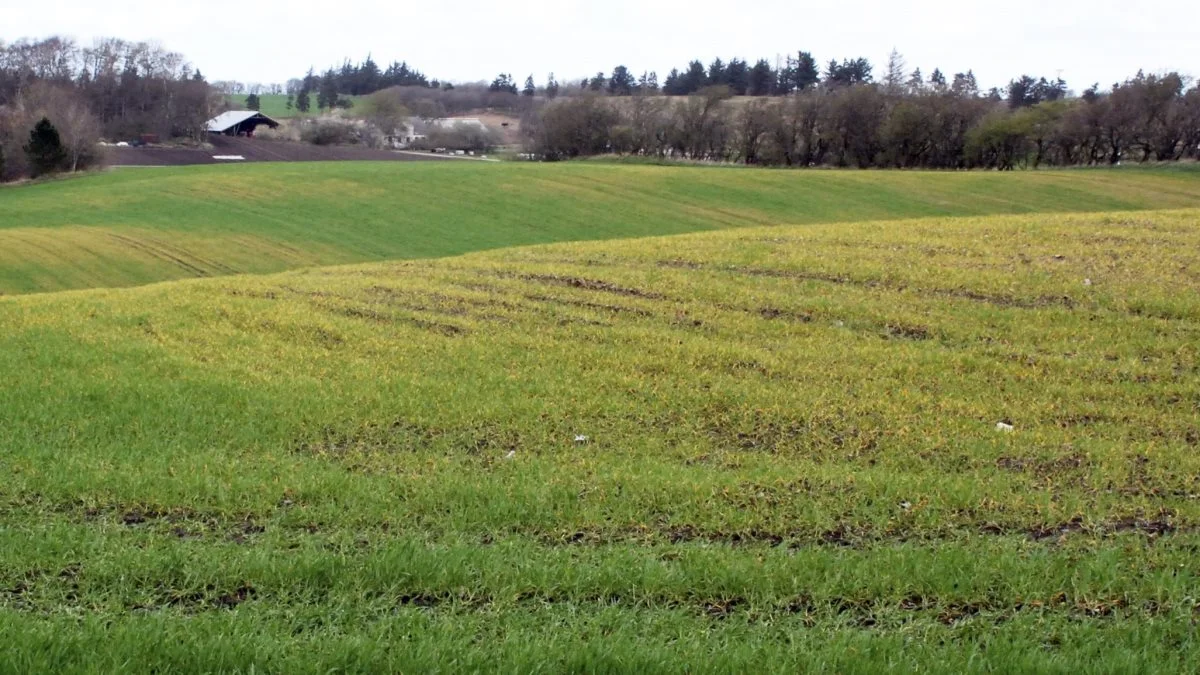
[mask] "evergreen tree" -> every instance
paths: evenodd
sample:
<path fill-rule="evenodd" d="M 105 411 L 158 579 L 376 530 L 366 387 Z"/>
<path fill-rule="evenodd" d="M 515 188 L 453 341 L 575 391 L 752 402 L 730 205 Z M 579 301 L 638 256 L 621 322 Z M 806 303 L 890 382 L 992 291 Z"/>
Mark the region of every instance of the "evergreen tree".
<path fill-rule="evenodd" d="M 554 73 L 550 73 L 547 81 L 546 90 L 546 94 L 548 98 L 553 99 L 559 95 L 560 86 L 555 77 Z"/>
<path fill-rule="evenodd" d="M 632 95 L 637 82 L 626 66 L 620 64 L 614 70 L 608 84 L 608 91 L 611 95 L 622 96 L 627 96 Z"/>
<path fill-rule="evenodd" d="M 589 91 L 598 92 L 604 91 L 607 85 L 607 79 L 603 72 L 598 72 L 595 77 L 592 78 L 588 85 Z"/>
<path fill-rule="evenodd" d="M 727 84 L 727 78 L 726 67 L 723 61 L 718 57 L 710 64 L 707 75 L 707 85 L 718 85 Z"/>
<path fill-rule="evenodd" d="M 327 109 L 332 110 L 337 106 L 339 97 L 338 86 L 338 77 L 334 70 L 330 68 L 321 79 L 318 94 L 318 107 L 321 109 Z"/>
<path fill-rule="evenodd" d="M 680 94 L 687 95 L 697 92 L 709 84 L 708 74 L 703 64 L 699 60 L 690 62 L 687 72 L 682 75 L 680 82 Z"/>
<path fill-rule="evenodd" d="M 310 67 L 303 79 L 301 87 L 302 89 L 310 92 L 319 89 L 320 79 L 315 73 L 314 69 Z"/>
<path fill-rule="evenodd" d="M 302 113 L 307 113 L 311 106 L 309 91 L 307 88 L 301 88 L 298 94 L 297 94 L 295 106 Z"/>
<path fill-rule="evenodd" d="M 796 61 L 796 90 L 803 91 L 818 84 L 820 79 L 817 63 L 811 53 L 801 51 L 798 55 Z"/>
<path fill-rule="evenodd" d="M 799 91 L 804 91 L 819 83 L 820 79 L 820 73 L 815 60 L 811 53 L 802 51 L 794 58 L 789 55 L 786 65 L 779 75 L 779 93 L 786 94 Z"/>
<path fill-rule="evenodd" d="M 369 53 L 366 59 L 355 71 L 353 85 L 349 90 L 351 94 L 361 95 L 373 93 L 382 88 L 380 85 L 381 71 L 377 64 L 373 61 L 372 57 Z"/>
<path fill-rule="evenodd" d="M 896 48 L 893 49 L 889 56 L 886 72 L 884 78 L 884 85 L 889 94 L 899 94 L 903 92 L 906 83 L 904 70 L 906 66 L 905 60 Z"/>
<path fill-rule="evenodd" d="M 748 65 L 745 61 L 735 58 L 730 60 L 725 70 L 725 82 L 730 88 L 733 94 L 737 96 L 745 96 L 749 88 L 749 70 Z"/>
<path fill-rule="evenodd" d="M 769 96 L 774 93 L 776 85 L 776 75 L 769 62 L 764 59 L 760 59 L 750 70 L 749 74 L 748 91 L 749 95 L 754 96 Z"/>
<path fill-rule="evenodd" d="M 294 110 L 295 95 L 289 94 L 287 98 L 285 106 L 288 111 Z"/>
<path fill-rule="evenodd" d="M 664 81 L 662 89 L 663 93 L 669 96 L 675 96 L 683 94 L 682 87 L 682 76 L 678 69 L 672 69 Z"/>
<path fill-rule="evenodd" d="M 650 71 L 645 71 L 638 81 L 636 88 L 637 93 L 647 95 L 657 95 L 659 91 L 658 77 L 656 72 Z"/>
<path fill-rule="evenodd" d="M 28 158 L 31 171 L 31 178 L 54 173 L 62 169 L 67 155 L 62 143 L 60 134 L 48 118 L 43 117 L 35 126 L 31 132 L 28 144 L 23 147 Z"/>
<path fill-rule="evenodd" d="M 1008 99 L 1010 108 L 1014 109 L 1036 105 L 1039 101 L 1036 96 L 1035 88 L 1038 82 L 1031 77 L 1026 75 L 1018 79 L 1011 81 L 1008 87 Z"/>
<path fill-rule="evenodd" d="M 511 74 L 501 73 L 489 86 L 489 91 L 493 93 L 505 93 L 518 94 L 519 90 Z"/>
<path fill-rule="evenodd" d="M 1059 78 L 1053 81 L 1049 81 L 1043 77 L 1038 82 L 1034 89 L 1034 95 L 1038 102 L 1057 101 L 1065 97 L 1068 90 L 1067 84 L 1063 79 Z"/>
<path fill-rule="evenodd" d="M 947 88 L 947 82 L 945 77 L 941 70 L 936 67 L 930 77 L 930 84 L 933 89 L 938 92 L 944 92 Z"/>
<path fill-rule="evenodd" d="M 979 92 L 978 85 L 973 70 L 966 73 L 955 73 L 951 89 L 956 95 L 973 97 L 978 96 Z"/>
<path fill-rule="evenodd" d="M 532 74 L 527 77 L 522 92 L 524 96 L 532 98 L 536 95 L 536 85 Z"/>
<path fill-rule="evenodd" d="M 261 101 L 259 96 L 254 93 L 250 93 L 246 98 L 245 104 L 247 109 L 257 111 L 261 110 Z"/>
<path fill-rule="evenodd" d="M 907 87 L 909 95 L 914 95 L 923 91 L 925 87 L 925 83 L 923 75 L 920 68 L 916 68 L 911 74 L 907 82 Z"/>
<path fill-rule="evenodd" d="M 845 86 L 863 83 L 869 83 L 873 81 L 872 72 L 873 68 L 868 60 L 864 58 L 852 59 L 845 59 L 840 64 L 835 60 L 831 60 L 828 66 L 826 77 L 827 84 L 836 86 L 838 85 Z"/>

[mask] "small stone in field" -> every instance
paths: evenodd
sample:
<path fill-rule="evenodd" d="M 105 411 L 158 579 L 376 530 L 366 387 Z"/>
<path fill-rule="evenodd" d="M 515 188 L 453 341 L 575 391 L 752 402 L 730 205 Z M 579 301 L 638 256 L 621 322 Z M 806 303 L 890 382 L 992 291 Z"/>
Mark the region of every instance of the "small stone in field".
<path fill-rule="evenodd" d="M 516 451 L 514 450 L 515 451 L 510 451 L 505 457 L 506 460 L 511 460 L 515 458 L 516 456 Z"/>
<path fill-rule="evenodd" d="M 1011 433 L 1015 431 L 1015 427 L 1011 424 L 1003 422 L 998 422 L 995 429 L 999 432 L 1007 433 Z"/>
<path fill-rule="evenodd" d="M 1093 285 L 1092 279 L 1088 278 L 1084 280 L 1084 285 L 1089 287 Z"/>
<path fill-rule="evenodd" d="M 906 511 L 911 509 L 912 507 L 912 503 L 907 501 L 903 501 L 899 505 L 901 509 L 906 510 Z"/>
<path fill-rule="evenodd" d="M 580 444 L 585 444 L 589 442 L 589 437 L 585 435 L 576 435 L 574 441 L 575 443 Z"/>

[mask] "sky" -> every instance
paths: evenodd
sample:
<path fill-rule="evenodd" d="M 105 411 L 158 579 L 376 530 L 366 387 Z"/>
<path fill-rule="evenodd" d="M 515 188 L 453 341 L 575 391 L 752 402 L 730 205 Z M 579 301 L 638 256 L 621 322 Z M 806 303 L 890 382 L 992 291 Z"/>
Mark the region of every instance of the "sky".
<path fill-rule="evenodd" d="M 973 69 L 982 87 L 1001 86 L 1021 74 L 1063 78 L 1078 92 L 1097 82 L 1106 87 L 1143 69 L 1149 72 L 1175 70 L 1200 77 L 1200 2 L 1190 0 L 1012 0 L 977 2 L 969 0 L 852 1 L 811 3 L 794 0 L 608 0 L 604 2 L 561 0 L 295 1 L 251 4 L 242 0 L 117 0 L 52 0 L 53 12 L 44 3 L 8 2 L 0 17 L 0 40 L 64 34 L 86 44 L 99 35 L 156 42 L 183 55 L 212 81 L 279 82 L 350 59 L 357 62 L 369 53 L 382 65 L 401 59 L 432 77 L 458 82 L 490 80 L 503 71 L 522 81 L 531 73 L 540 84 L 552 70 L 564 82 L 626 65 L 635 73 L 657 70 L 661 81 L 673 66 L 683 68 L 689 60 L 777 58 L 803 49 L 823 64 L 834 58 L 868 57 L 879 77 L 893 47 L 904 56 L 909 71 L 918 66 L 927 76 L 936 66 L 948 74 Z"/>

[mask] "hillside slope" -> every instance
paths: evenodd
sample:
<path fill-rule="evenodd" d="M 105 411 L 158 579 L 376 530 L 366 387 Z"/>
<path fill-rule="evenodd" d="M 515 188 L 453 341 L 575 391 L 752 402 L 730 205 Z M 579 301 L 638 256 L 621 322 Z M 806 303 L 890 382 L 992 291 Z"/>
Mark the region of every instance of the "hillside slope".
<path fill-rule="evenodd" d="M 307 266 L 445 256 L 517 245 L 673 234 L 736 227 L 939 216 L 1200 207 L 1200 171 L 1084 171 L 1012 173 L 797 172 L 583 164 L 541 165 L 450 162 L 443 165 L 351 163 L 194 167 L 183 169 L 128 169 L 71 180 L 0 189 L 0 294 L 138 285 L 188 277 L 275 272 Z"/>
<path fill-rule="evenodd" d="M 0 671 L 386 670 L 859 672 L 926 670 L 1195 672 L 1200 665 L 1195 623 L 1200 586 L 1194 555 L 1200 533 L 1200 210 L 1174 212 L 949 219 L 743 229 L 678 237 L 512 249 L 463 257 L 0 299 L 0 473 Z"/>

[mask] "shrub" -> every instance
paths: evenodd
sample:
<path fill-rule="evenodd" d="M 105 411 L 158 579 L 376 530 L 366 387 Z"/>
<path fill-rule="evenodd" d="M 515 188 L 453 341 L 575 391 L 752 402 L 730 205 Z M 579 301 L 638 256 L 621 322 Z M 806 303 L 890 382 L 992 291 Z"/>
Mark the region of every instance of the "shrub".
<path fill-rule="evenodd" d="M 332 118 L 323 118 L 305 126 L 300 135 L 302 140 L 319 146 L 332 145 L 353 144 L 359 140 L 358 133 L 354 123 Z"/>
<path fill-rule="evenodd" d="M 427 131 L 426 138 L 413 143 L 413 148 L 424 149 L 444 148 L 454 150 L 472 151 L 482 153 L 493 151 L 503 141 L 500 133 L 493 129 L 460 122 L 451 128 L 434 127 Z"/>

